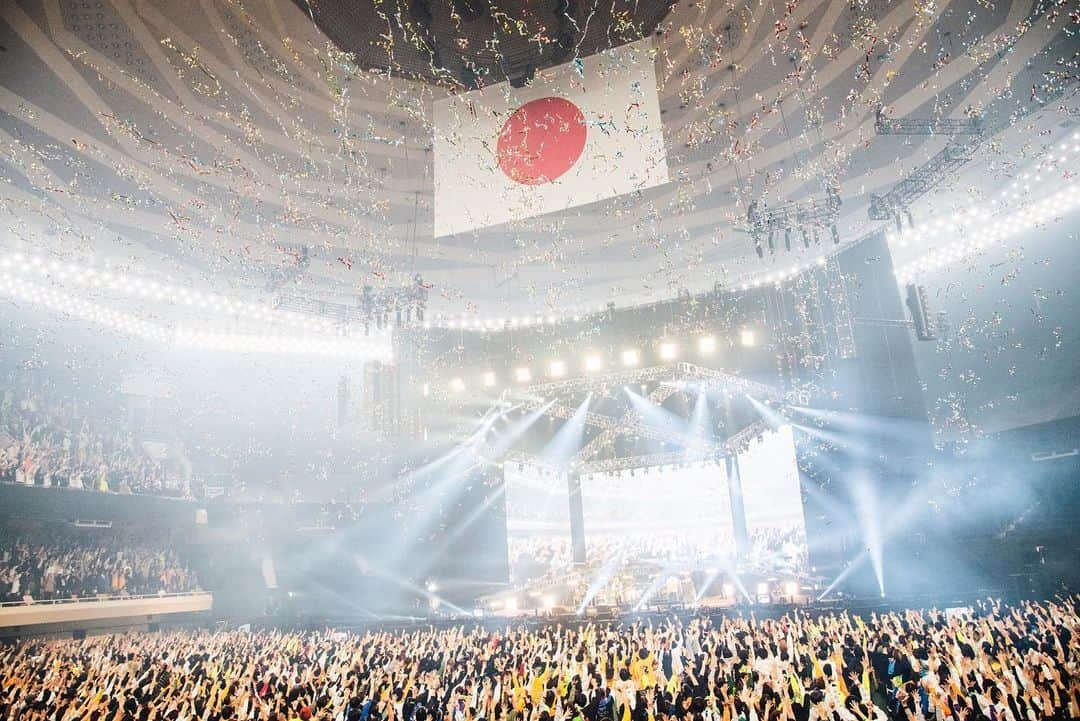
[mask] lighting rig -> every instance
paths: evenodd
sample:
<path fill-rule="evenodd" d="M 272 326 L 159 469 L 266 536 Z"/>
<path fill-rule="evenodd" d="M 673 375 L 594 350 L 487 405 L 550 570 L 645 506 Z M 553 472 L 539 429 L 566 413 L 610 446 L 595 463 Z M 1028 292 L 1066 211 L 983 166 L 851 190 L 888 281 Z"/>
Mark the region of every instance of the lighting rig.
<path fill-rule="evenodd" d="M 897 184 L 885 195 L 871 194 L 868 214 L 869 220 L 895 220 L 899 231 L 902 226 L 900 212 L 906 213 L 910 226 L 911 218 L 908 208 L 914 201 L 934 188 L 952 173 L 969 161 L 982 141 L 982 136 L 976 136 L 962 141 L 952 141 L 943 149 Z"/>
<path fill-rule="evenodd" d="M 546 408 L 547 415 L 567 419 L 575 415 L 576 409 L 569 403 L 557 401 L 552 403 L 545 399 L 565 397 L 586 392 L 605 393 L 614 388 L 659 382 L 647 398 L 650 403 L 660 404 L 672 395 L 687 389 L 692 382 L 694 391 L 711 390 L 750 395 L 763 400 L 781 402 L 784 394 L 777 388 L 720 371 L 681 362 L 676 364 L 616 372 L 594 377 L 577 378 L 505 390 L 500 400 L 505 403 L 518 403 L 524 411 Z M 630 408 L 618 417 L 587 411 L 583 419 L 584 424 L 601 429 L 599 433 L 577 452 L 570 462 L 570 466 L 579 469 L 591 468 L 589 461 L 618 436 L 630 435 L 682 445 L 685 441 L 685 434 L 645 423 L 636 409 Z M 699 451 L 702 460 L 728 455 L 733 448 L 740 448 L 766 429 L 755 426 L 753 431 L 742 431 L 720 445 L 708 444 Z M 642 467 L 646 465 L 661 465 L 668 461 L 652 463 L 639 458 L 624 467 Z M 676 453 L 681 462 L 692 460 L 685 451 Z"/>
<path fill-rule="evenodd" d="M 962 140 L 955 137 L 940 151 L 883 195 L 871 194 L 867 217 L 873 221 L 894 220 L 898 231 L 902 230 L 901 213 L 906 214 L 910 226 L 912 218 L 908 209 L 913 202 L 934 188 L 971 159 L 983 141 L 1060 98 L 1066 91 L 1068 85 L 1064 83 L 1045 91 L 1039 100 L 1021 109 L 999 114 L 991 123 L 981 117 L 950 122 L 970 125 L 969 129 L 962 132 L 944 120 L 900 120 L 883 118 L 880 109 L 875 126 L 879 134 L 930 135 L 941 134 L 970 136 Z M 882 132 L 883 128 L 896 127 L 897 122 L 904 132 Z M 954 133 L 937 129 L 934 123 L 944 123 L 940 128 L 953 127 Z"/>
<path fill-rule="evenodd" d="M 352 325 L 363 329 L 365 336 L 374 330 L 417 327 L 424 323 L 429 288 L 420 275 L 415 275 L 411 284 L 393 288 L 375 289 L 371 286 L 364 286 L 354 304 L 322 300 L 296 295 L 278 295 L 274 308 L 331 319 L 339 325 Z"/>
<path fill-rule="evenodd" d="M 883 107 L 879 107 L 876 113 L 875 130 L 877 135 L 982 135 L 982 122 L 979 116 L 958 119 L 952 118 L 889 118 L 885 116 Z"/>
<path fill-rule="evenodd" d="M 719 445 L 695 450 L 689 449 L 670 452 L 618 457 L 598 460 L 581 463 L 576 470 L 583 475 L 668 465 L 680 466 L 690 463 L 713 462 L 722 461 L 725 457 L 739 453 L 747 447 L 753 439 L 762 435 L 771 428 L 766 421 L 758 421 L 734 434 Z M 520 462 L 532 462 L 519 455 L 516 460 Z"/>
<path fill-rule="evenodd" d="M 683 434 L 644 424 L 640 419 L 629 423 L 622 423 L 619 419 L 593 412 L 585 412 L 583 420 L 586 426 L 600 427 L 604 432 L 609 432 L 618 435 L 633 435 L 653 440 L 672 443 L 681 443 L 686 439 Z M 564 419 L 568 419 L 574 415 L 574 409 L 563 404 L 555 403 L 550 406 L 546 413 L 551 416 Z M 537 410 L 547 404 L 538 400 L 531 400 L 522 404 L 522 409 L 528 411 Z"/>
<path fill-rule="evenodd" d="M 285 285 L 295 281 L 309 268 L 311 259 L 309 246 L 303 245 L 292 249 L 285 248 L 286 253 L 295 259 L 295 263 L 280 267 L 274 268 L 268 272 L 265 289 L 270 293 Z"/>
<path fill-rule="evenodd" d="M 824 198 L 814 198 L 803 201 L 789 201 L 771 208 L 763 201 L 755 200 L 750 203 L 747 212 L 747 222 L 758 258 L 764 258 L 763 238 L 767 241 L 770 255 L 775 254 L 777 235 L 782 232 L 785 248 L 789 253 L 792 249 L 792 234 L 796 229 L 799 233 L 804 247 L 809 248 L 812 239 L 815 244 L 820 242 L 819 232 L 828 227 L 834 244 L 839 244 L 839 234 L 836 223 L 842 202 L 837 188 L 830 184 L 826 189 Z"/>
<path fill-rule="evenodd" d="M 586 376 L 525 386 L 504 391 L 502 400 L 532 402 L 546 398 L 592 392 L 603 393 L 614 387 L 631 386 L 659 382 L 675 391 L 681 390 L 687 382 L 700 382 L 717 390 L 726 389 L 736 393 L 748 394 L 759 398 L 779 401 L 783 399 L 782 393 L 774 387 L 731 374 L 686 362 L 611 372 L 593 376 Z"/>

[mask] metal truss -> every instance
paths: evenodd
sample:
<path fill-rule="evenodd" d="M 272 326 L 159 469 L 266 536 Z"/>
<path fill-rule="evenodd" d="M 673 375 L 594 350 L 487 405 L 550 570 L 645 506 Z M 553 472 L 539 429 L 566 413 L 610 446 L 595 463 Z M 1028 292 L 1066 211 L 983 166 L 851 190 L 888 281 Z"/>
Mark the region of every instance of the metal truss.
<path fill-rule="evenodd" d="M 747 213 L 747 219 L 750 225 L 751 232 L 766 232 L 810 225 L 826 226 L 832 224 L 837 219 L 842 201 L 837 190 L 833 187 L 829 187 L 824 198 L 813 198 L 803 201 L 790 201 L 771 207 L 756 201 L 751 203 Z"/>
<path fill-rule="evenodd" d="M 580 465 L 576 470 L 582 474 L 606 473 L 667 465 L 675 465 L 687 463 L 708 462 L 719 462 L 725 455 L 720 449 L 715 449 L 707 453 L 678 451 L 611 458 L 587 462 Z"/>
<path fill-rule="evenodd" d="M 633 429 L 641 427 L 639 415 L 635 409 L 631 408 L 611 426 L 607 427 L 580 449 L 570 460 L 572 466 L 595 456 L 604 447 L 610 443 L 619 435 L 629 433 Z M 662 384 L 652 391 L 646 399 L 655 404 L 661 404 L 678 390 L 674 385 Z"/>
<path fill-rule="evenodd" d="M 682 379 L 696 381 L 695 387 L 701 389 L 730 392 L 743 393 L 762 400 L 767 399 L 777 401 L 785 400 L 783 393 L 776 387 L 728 373 L 688 363 L 678 363 L 677 367 Z"/>
<path fill-rule="evenodd" d="M 521 387 L 504 391 L 503 401 L 518 402 L 523 410 L 536 410 L 547 407 L 546 414 L 563 419 L 571 418 L 577 411 L 575 407 L 559 400 L 551 404 L 549 398 L 589 392 L 605 392 L 615 387 L 652 382 L 660 382 L 646 398 L 652 404 L 660 404 L 676 393 L 690 389 L 750 395 L 763 400 L 783 401 L 783 393 L 775 387 L 728 373 L 683 362 L 673 364 L 613 372 Z M 589 411 L 584 416 L 585 424 L 602 430 L 582 447 L 570 461 L 571 467 L 579 467 L 597 454 L 617 437 L 630 435 L 682 445 L 686 440 L 684 435 L 672 430 L 646 424 L 636 409 L 630 408 L 619 418 Z M 730 440 L 741 438 L 741 432 L 722 444 L 709 444 L 702 449 L 703 453 L 725 455 Z M 527 458 L 520 462 L 533 462 Z"/>
<path fill-rule="evenodd" d="M 977 116 L 957 119 L 953 118 L 922 118 L 918 119 L 904 118 L 889 118 L 884 115 L 883 109 L 879 108 L 876 114 L 875 128 L 877 135 L 981 135 L 983 128 L 981 118 Z"/>
<path fill-rule="evenodd" d="M 827 227 L 831 227 L 834 242 L 839 242 L 835 227 L 842 201 L 836 188 L 829 185 L 824 198 L 813 198 L 802 201 L 789 201 L 778 205 L 770 206 L 761 201 L 755 200 L 750 203 L 747 210 L 747 223 L 758 257 L 765 256 L 761 238 L 767 238 L 769 253 L 776 253 L 776 234 L 782 230 L 786 251 L 792 251 L 791 235 L 793 230 L 799 230 L 804 246 L 810 247 L 811 233 L 815 242 L 819 242 L 818 230 Z"/>
<path fill-rule="evenodd" d="M 614 387 L 655 382 L 671 385 L 675 391 L 683 389 L 681 385 L 687 381 L 707 381 L 709 389 L 734 391 L 780 401 L 784 397 L 778 389 L 767 384 L 749 380 L 737 375 L 684 362 L 673 364 L 612 372 L 508 389 L 503 394 L 505 401 L 522 401 L 524 406 L 535 409 L 545 405 L 550 398 L 586 392 L 604 392 Z M 566 413 L 565 405 L 555 413 Z M 561 404 L 557 403 L 552 408 L 559 408 Z"/>
<path fill-rule="evenodd" d="M 985 121 L 979 118 L 979 133 L 969 133 L 970 137 L 963 141 L 954 139 L 942 150 L 883 195 L 872 194 L 868 212 L 869 219 L 878 221 L 896 218 L 899 212 L 905 212 L 915 200 L 931 190 L 956 170 L 968 162 L 985 139 L 993 136 L 1002 130 L 1062 97 L 1067 92 L 1074 96 L 1077 90 L 1066 83 L 1062 83 L 1046 91 L 1039 100 L 1018 111 L 1003 112 Z M 888 119 L 888 123 L 897 122 Z"/>
<path fill-rule="evenodd" d="M 566 473 L 566 469 L 558 466 L 547 461 L 536 455 L 526 453 L 519 451 L 511 450 L 502 455 L 501 459 L 504 464 L 509 463 L 516 463 L 539 468 L 548 475 L 556 476 L 561 475 Z"/>
<path fill-rule="evenodd" d="M 428 298 L 428 287 L 420 275 L 416 275 L 411 283 L 399 287 L 383 288 L 364 287 L 354 301 L 348 303 L 328 300 L 322 300 L 294 294 L 279 294 L 275 300 L 275 308 L 320 317 L 328 318 L 341 324 L 355 323 L 377 328 L 390 327 L 418 327 L 423 322 Z"/>
<path fill-rule="evenodd" d="M 609 372 L 526 386 L 505 391 L 506 396 L 511 399 L 520 398 L 528 399 L 548 398 L 585 392 L 602 392 L 614 386 L 619 387 L 625 385 L 646 383 L 669 379 L 676 374 L 672 371 L 678 366 L 654 366 L 645 368 Z"/>
<path fill-rule="evenodd" d="M 704 462 L 719 462 L 728 456 L 744 450 L 751 440 L 767 431 L 771 427 L 764 421 L 757 421 L 727 439 L 721 444 L 668 452 L 611 458 L 581 463 L 571 467 L 571 471 L 580 474 L 602 473 L 633 469 Z M 505 457 L 505 461 L 537 466 L 546 469 L 555 474 L 564 472 L 536 456 L 517 452 L 512 452 Z"/>
<path fill-rule="evenodd" d="M 951 142 L 943 149 L 914 171 L 906 178 L 898 183 L 887 193 L 883 195 L 872 194 L 868 214 L 869 220 L 888 220 L 895 217 L 897 213 L 909 207 L 913 201 L 930 191 L 971 159 L 975 151 L 981 143 L 981 135 L 963 142 Z"/>
<path fill-rule="evenodd" d="M 631 420 L 629 424 L 620 425 L 620 420 L 603 414 L 586 411 L 584 419 L 585 425 L 602 428 L 604 432 L 612 432 L 616 435 L 626 435 L 633 434 L 650 439 L 677 443 L 682 441 L 682 436 L 675 432 L 643 424 L 640 420 Z M 565 404 L 555 403 L 549 406 L 545 414 L 559 418 L 568 419 L 576 413 L 576 409 Z M 531 399 L 521 404 L 521 408 L 525 410 L 536 410 L 548 404 L 540 399 Z M 677 392 L 677 388 L 671 387 L 671 394 Z"/>

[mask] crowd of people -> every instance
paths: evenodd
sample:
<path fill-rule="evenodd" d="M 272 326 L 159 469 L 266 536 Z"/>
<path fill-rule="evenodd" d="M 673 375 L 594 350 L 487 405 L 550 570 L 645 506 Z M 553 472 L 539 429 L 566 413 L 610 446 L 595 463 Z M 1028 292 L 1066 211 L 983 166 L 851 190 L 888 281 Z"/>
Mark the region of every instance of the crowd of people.
<path fill-rule="evenodd" d="M 798 612 L 768 620 L 742 616 L 673 618 L 658 622 L 565 625 L 488 629 L 482 626 L 369 632 L 181 631 L 147 635 L 117 635 L 78 640 L 22 640 L 0 650 L 0 721 L 263 721 L 877 721 L 1029 721 L 1076 718 L 1080 713 L 1077 597 L 1008 606 L 987 600 L 970 614 L 916 611 L 855 616 L 846 612 L 815 615 Z"/>
<path fill-rule="evenodd" d="M 120 423 L 111 424 L 98 414 L 92 420 L 74 400 L 39 389 L 9 383 L 0 400 L 0 482 L 155 495 L 186 495 L 185 483 L 178 475 L 168 473 L 163 464 L 153 459 L 136 444 L 130 430 Z"/>
<path fill-rule="evenodd" d="M 0 526 L 0 601 L 13 602 L 75 598 L 85 599 L 103 595 L 137 595 L 198 590 L 198 576 L 161 537 L 130 531 L 117 532 L 111 529 L 84 529 L 51 525 L 40 527 Z"/>

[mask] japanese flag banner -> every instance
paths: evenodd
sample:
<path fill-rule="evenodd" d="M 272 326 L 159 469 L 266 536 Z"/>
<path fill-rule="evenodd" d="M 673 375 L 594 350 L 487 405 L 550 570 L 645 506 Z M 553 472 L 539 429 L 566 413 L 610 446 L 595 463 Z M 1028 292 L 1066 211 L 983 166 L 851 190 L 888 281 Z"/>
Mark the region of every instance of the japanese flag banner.
<path fill-rule="evenodd" d="M 434 142 L 434 229 L 437 238 L 571 208 L 669 182 L 661 125 L 651 41 L 647 39 L 536 73 L 529 86 L 517 89 L 504 82 L 436 101 L 433 108 Z"/>

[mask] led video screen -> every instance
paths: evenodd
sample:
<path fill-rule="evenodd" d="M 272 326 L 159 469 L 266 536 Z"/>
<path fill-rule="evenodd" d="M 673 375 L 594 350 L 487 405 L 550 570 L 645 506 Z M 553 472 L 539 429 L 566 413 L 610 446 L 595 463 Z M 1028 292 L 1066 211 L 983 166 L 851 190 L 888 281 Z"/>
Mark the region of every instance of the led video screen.
<path fill-rule="evenodd" d="M 567 479 L 565 475 L 543 470 L 535 466 L 507 462 L 504 467 L 509 564 L 511 582 L 526 581 L 557 573 L 572 562 L 570 521 L 568 499 Z"/>
<path fill-rule="evenodd" d="M 787 426 L 765 432 L 738 455 L 741 502 L 731 494 L 731 485 L 724 462 L 665 466 L 584 476 L 581 483 L 587 557 L 590 563 L 614 560 L 657 562 L 691 568 L 726 567 L 766 574 L 793 574 L 807 570 L 807 546 L 801 494 L 792 430 Z M 746 533 L 745 552 L 737 554 L 736 533 L 740 513 Z"/>
<path fill-rule="evenodd" d="M 590 562 L 603 563 L 616 558 L 648 561 L 671 562 L 677 561 L 704 565 L 731 559 L 735 551 L 732 519 L 727 479 L 723 463 L 708 462 L 679 466 L 661 466 L 585 476 L 582 480 L 582 498 L 587 556 Z"/>
<path fill-rule="evenodd" d="M 801 574 L 807 570 L 807 543 L 794 441 L 790 426 L 764 432 L 737 455 L 738 483 L 728 478 L 725 462 L 698 462 L 583 475 L 580 483 L 586 553 L 588 564 L 650 562 L 683 569 L 730 568 L 764 574 Z M 507 463 L 504 470 L 507 504 L 507 530 L 511 582 L 521 582 L 559 575 L 572 564 L 571 524 L 566 476 L 528 465 Z M 737 553 L 736 532 L 740 525 L 746 530 L 744 552 Z M 742 492 L 731 493 L 733 485 Z"/>
<path fill-rule="evenodd" d="M 750 550 L 743 561 L 743 566 L 764 573 L 801 573 L 807 569 L 807 544 L 803 507 L 793 434 L 791 426 L 783 426 L 754 441 L 738 456 L 742 490 L 743 507 Z"/>

